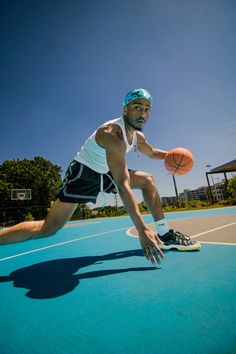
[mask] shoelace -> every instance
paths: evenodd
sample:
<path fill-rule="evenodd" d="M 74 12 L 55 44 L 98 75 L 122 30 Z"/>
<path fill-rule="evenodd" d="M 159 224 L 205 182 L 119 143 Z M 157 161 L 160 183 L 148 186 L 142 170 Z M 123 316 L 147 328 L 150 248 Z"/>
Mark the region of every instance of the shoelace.
<path fill-rule="evenodd" d="M 185 245 L 187 245 L 191 243 L 191 241 L 190 237 L 181 233 L 182 232 L 174 231 L 172 229 L 173 235 L 173 236 L 177 242 L 177 243 Z"/>

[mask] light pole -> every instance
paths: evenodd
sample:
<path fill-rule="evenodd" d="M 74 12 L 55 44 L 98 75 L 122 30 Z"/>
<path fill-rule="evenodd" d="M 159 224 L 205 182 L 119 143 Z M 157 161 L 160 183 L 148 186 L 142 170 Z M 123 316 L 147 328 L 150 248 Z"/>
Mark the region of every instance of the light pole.
<path fill-rule="evenodd" d="M 117 217 L 119 213 L 118 210 L 118 197 L 116 192 L 114 195 L 115 201 L 116 213 Z"/>
<path fill-rule="evenodd" d="M 180 207 L 179 198 L 177 187 L 175 177 L 176 176 L 172 175 L 174 185 L 176 197 L 177 199 L 177 206 Z"/>
<path fill-rule="evenodd" d="M 211 165 L 209 164 L 205 166 L 209 169 L 210 176 L 211 174 L 211 179 L 213 187 L 214 192 L 214 196 L 212 192 L 211 193 L 213 201 L 215 201 L 217 198 L 215 186 L 213 178 L 212 173 L 210 173 L 211 171 Z M 210 190 L 211 192 L 211 187 Z"/>

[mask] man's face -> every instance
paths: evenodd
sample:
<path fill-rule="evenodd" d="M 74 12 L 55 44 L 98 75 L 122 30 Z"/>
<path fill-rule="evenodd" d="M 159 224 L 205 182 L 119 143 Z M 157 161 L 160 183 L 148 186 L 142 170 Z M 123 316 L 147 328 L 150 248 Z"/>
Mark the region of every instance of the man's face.
<path fill-rule="evenodd" d="M 124 118 L 127 123 L 134 129 L 140 131 L 142 131 L 143 128 L 147 120 L 148 120 L 151 107 L 151 105 L 149 101 L 143 98 L 139 98 L 132 101 L 126 106 L 124 108 Z"/>

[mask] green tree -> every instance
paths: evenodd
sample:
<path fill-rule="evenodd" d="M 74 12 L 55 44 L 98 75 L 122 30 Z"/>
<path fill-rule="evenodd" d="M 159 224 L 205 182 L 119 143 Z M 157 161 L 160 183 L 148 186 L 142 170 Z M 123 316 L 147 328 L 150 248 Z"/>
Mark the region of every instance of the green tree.
<path fill-rule="evenodd" d="M 82 203 L 78 205 L 74 213 L 73 214 L 72 218 L 73 220 L 84 219 L 91 218 L 92 214 L 91 210 L 87 204 L 86 203 Z"/>
<path fill-rule="evenodd" d="M 181 198 L 180 201 L 180 206 L 181 208 L 185 208 L 186 206 L 186 202 L 184 198 Z"/>
<path fill-rule="evenodd" d="M 0 165 L 0 217 L 4 214 L 8 214 L 8 219 L 16 213 L 16 209 L 24 208 L 27 213 L 31 213 L 33 217 L 38 218 L 45 217 L 47 210 L 50 206 L 50 202 L 54 200 L 55 193 L 61 183 L 61 169 L 60 167 L 41 157 L 36 157 L 32 160 L 25 159 L 21 160 L 8 160 Z M 31 189 L 32 196 L 32 200 L 20 202 L 20 201 L 11 201 L 11 189 Z"/>
<path fill-rule="evenodd" d="M 236 197 L 236 176 L 235 176 L 231 178 L 228 183 L 227 188 L 227 192 L 234 197 Z"/>

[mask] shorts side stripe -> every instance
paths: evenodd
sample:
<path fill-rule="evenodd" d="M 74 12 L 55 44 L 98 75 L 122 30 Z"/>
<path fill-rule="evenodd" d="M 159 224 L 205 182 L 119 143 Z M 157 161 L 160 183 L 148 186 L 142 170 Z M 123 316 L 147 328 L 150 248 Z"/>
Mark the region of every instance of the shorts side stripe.
<path fill-rule="evenodd" d="M 84 166 L 82 163 L 80 166 L 80 169 L 77 176 L 73 179 L 69 180 L 68 183 L 69 185 L 72 181 L 73 182 L 80 178 L 83 172 Z"/>
<path fill-rule="evenodd" d="M 115 188 L 115 186 L 113 182 L 111 182 L 108 187 L 104 189 L 104 193 L 105 192 L 111 188 L 113 184 Z"/>

